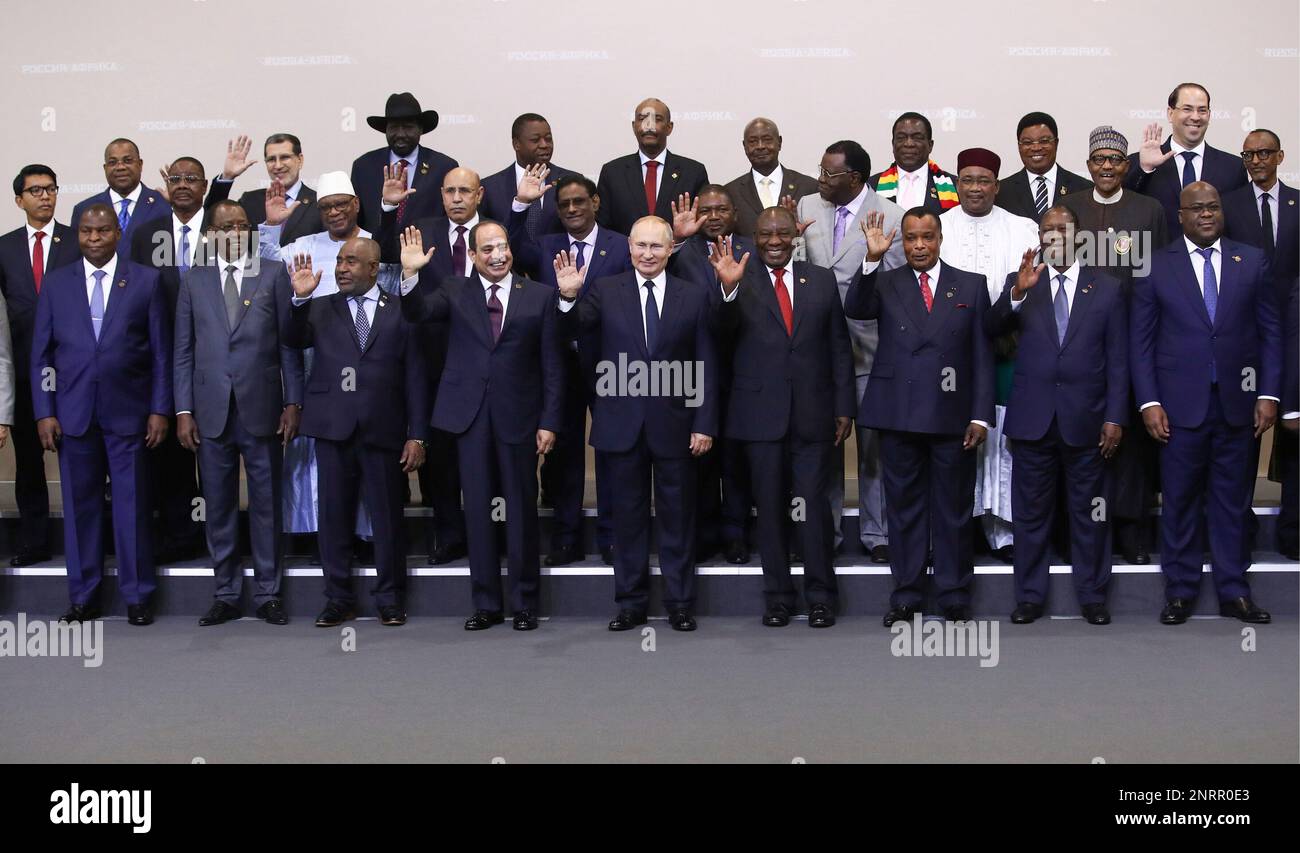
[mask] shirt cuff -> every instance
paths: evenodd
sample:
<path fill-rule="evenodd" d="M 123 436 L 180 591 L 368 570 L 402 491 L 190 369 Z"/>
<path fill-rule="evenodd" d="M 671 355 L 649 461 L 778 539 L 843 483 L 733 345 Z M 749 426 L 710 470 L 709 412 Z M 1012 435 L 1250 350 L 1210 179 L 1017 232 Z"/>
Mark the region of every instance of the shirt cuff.
<path fill-rule="evenodd" d="M 1027 296 L 1027 294 L 1019 299 L 1011 298 L 1010 302 L 1013 312 L 1019 312 Z"/>
<path fill-rule="evenodd" d="M 381 202 L 381 212 L 392 212 L 398 210 L 398 205 L 392 205 L 385 202 Z"/>
<path fill-rule="evenodd" d="M 559 309 L 561 313 L 568 313 L 576 304 L 576 299 L 572 301 L 566 300 L 560 297 L 558 300 Z"/>
<path fill-rule="evenodd" d="M 178 417 L 183 414 L 188 415 L 192 415 L 192 411 L 188 410 L 184 410 L 176 412 L 176 416 Z"/>
<path fill-rule="evenodd" d="M 291 304 L 295 307 L 300 307 L 311 301 L 311 297 L 299 297 L 295 295 L 291 297 Z"/>
<path fill-rule="evenodd" d="M 512 202 L 511 208 L 513 212 L 519 213 L 527 211 L 530 206 L 519 201 L 516 197 Z"/>
<path fill-rule="evenodd" d="M 400 283 L 400 294 L 404 296 L 408 295 L 417 286 L 419 279 L 418 275 L 408 278 L 402 279 Z"/>
<path fill-rule="evenodd" d="M 214 179 L 214 182 L 229 183 L 233 183 L 235 180 L 235 178 L 225 178 L 224 175 L 219 173 Z"/>
<path fill-rule="evenodd" d="M 871 261 L 865 258 L 864 259 L 862 269 L 863 273 L 868 275 L 875 271 L 880 265 L 881 261 Z"/>
<path fill-rule="evenodd" d="M 1159 401 L 1151 401 L 1143 404 L 1139 407 L 1139 411 L 1144 411 L 1149 408 L 1155 406 L 1159 406 L 1161 405 Z"/>
<path fill-rule="evenodd" d="M 729 303 L 735 300 L 739 292 L 739 284 L 731 291 L 730 295 L 727 294 L 725 289 L 719 282 L 719 287 L 722 292 L 722 300 Z"/>
<path fill-rule="evenodd" d="M 1262 400 L 1269 400 L 1278 403 L 1280 406 L 1280 399 L 1274 396 L 1266 395 L 1259 395 L 1257 399 Z"/>
<path fill-rule="evenodd" d="M 972 420 L 971 423 L 978 425 L 982 427 L 987 431 L 989 428 L 989 424 L 982 420 Z"/>
<path fill-rule="evenodd" d="M 1282 420 L 1291 420 L 1300 419 L 1300 411 L 1293 411 L 1282 414 Z"/>

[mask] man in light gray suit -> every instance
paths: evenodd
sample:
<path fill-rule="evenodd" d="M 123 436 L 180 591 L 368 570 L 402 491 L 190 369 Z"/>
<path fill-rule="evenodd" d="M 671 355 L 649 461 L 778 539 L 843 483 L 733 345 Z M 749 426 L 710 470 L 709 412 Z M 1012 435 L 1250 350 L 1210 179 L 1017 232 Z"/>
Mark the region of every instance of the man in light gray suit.
<path fill-rule="evenodd" d="M 2 295 L 0 295 L 0 448 L 4 447 L 8 440 L 15 413 L 15 371 L 7 305 Z"/>
<path fill-rule="evenodd" d="M 283 263 L 260 264 L 256 251 L 249 253 L 253 232 L 247 214 L 239 204 L 223 200 L 211 208 L 206 242 L 198 248 L 204 257 L 184 275 L 178 297 L 174 351 L 174 384 L 178 437 L 183 446 L 197 453 L 206 512 L 207 543 L 213 559 L 216 585 L 214 606 L 198 622 L 203 627 L 239 618 L 242 576 L 238 546 L 239 475 L 241 455 L 246 473 L 257 616 L 274 625 L 288 623 L 280 598 L 282 449 L 297 434 L 303 393 L 303 365 L 301 352 L 285 345 L 290 313 L 291 285 Z"/>
<path fill-rule="evenodd" d="M 904 212 L 892 202 L 881 197 L 866 184 L 871 172 L 869 155 L 857 142 L 846 140 L 829 145 L 822 158 L 818 178 L 818 193 L 800 198 L 796 213 L 803 229 L 803 241 L 808 261 L 834 271 L 842 301 L 853 278 L 862 270 L 867 249 L 862 225 L 871 211 L 883 212 L 885 234 L 900 224 Z M 874 430 L 857 429 L 860 539 L 875 563 L 889 563 L 888 540 L 877 436 Z M 878 341 L 877 321 L 848 320 L 854 360 L 857 400 L 863 397 Z M 837 548 L 842 538 L 840 521 L 844 502 L 843 453 L 835 454 L 838 473 L 832 475 L 832 511 L 836 520 L 835 537 Z M 883 270 L 905 265 L 901 239 L 891 246 L 882 263 Z"/>

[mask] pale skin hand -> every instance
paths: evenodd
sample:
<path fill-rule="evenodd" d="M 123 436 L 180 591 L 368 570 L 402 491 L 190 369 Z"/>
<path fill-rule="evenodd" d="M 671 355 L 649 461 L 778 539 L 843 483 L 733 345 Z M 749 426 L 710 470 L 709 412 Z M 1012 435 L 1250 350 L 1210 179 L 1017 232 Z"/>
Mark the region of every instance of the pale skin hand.
<path fill-rule="evenodd" d="M 1161 126 L 1158 122 L 1149 125 L 1144 129 L 1143 140 L 1139 152 L 1140 166 L 1144 172 L 1152 171 L 1173 157 L 1175 153 L 1173 149 L 1167 152 L 1162 151 L 1163 134 Z"/>
<path fill-rule="evenodd" d="M 1260 399 L 1256 403 L 1254 419 L 1255 429 L 1254 435 L 1257 439 L 1276 422 L 1278 405 L 1275 401 Z"/>
<path fill-rule="evenodd" d="M 866 239 L 867 249 L 866 259 L 871 262 L 879 262 L 889 250 L 897 236 L 898 229 L 893 227 L 887 236 L 883 231 L 883 227 L 885 219 L 884 213 L 879 211 L 870 211 L 865 221 L 860 222 L 860 227 Z"/>
<path fill-rule="evenodd" d="M 709 262 L 728 297 L 734 291 L 743 277 L 745 268 L 751 253 L 745 252 L 740 259 L 736 260 L 733 254 L 731 236 L 717 238 L 714 251 Z"/>
<path fill-rule="evenodd" d="M 682 193 L 677 200 L 671 202 L 672 220 L 674 239 L 679 242 L 688 239 L 699 231 L 702 226 L 704 217 L 698 213 L 698 198 L 692 199 L 689 193 Z"/>
<path fill-rule="evenodd" d="M 987 435 L 987 428 L 973 422 L 968 425 L 963 440 L 963 450 L 971 450 L 983 443 Z"/>
<path fill-rule="evenodd" d="M 287 190 L 280 181 L 274 180 L 267 191 L 265 199 L 266 215 L 266 224 L 273 226 L 283 224 L 298 205 L 298 201 L 287 203 Z"/>
<path fill-rule="evenodd" d="M 150 414 L 147 420 L 146 429 L 145 446 L 151 449 L 156 447 L 164 441 L 168 432 L 168 420 L 165 416 L 157 414 Z"/>
<path fill-rule="evenodd" d="M 168 182 L 168 173 L 166 168 L 159 168 L 161 179 L 159 183 L 158 190 L 159 194 L 163 197 L 164 201 L 170 203 L 170 186 Z"/>
<path fill-rule="evenodd" d="M 797 202 L 793 196 L 787 195 L 781 199 L 780 204 L 796 216 L 796 222 L 797 236 L 802 236 L 808 227 L 815 223 L 816 220 L 806 220 L 802 221 L 798 220 L 798 207 Z"/>
<path fill-rule="evenodd" d="M 10 427 L 6 425 L 0 425 L 0 448 L 3 448 L 5 444 L 6 444 L 10 434 Z"/>
<path fill-rule="evenodd" d="M 286 447 L 297 436 L 301 417 L 301 412 L 298 406 L 291 404 L 283 408 L 276 434 L 282 437 L 282 447 Z"/>
<path fill-rule="evenodd" d="M 557 286 L 562 297 L 567 300 L 576 299 L 581 290 L 588 267 L 584 266 L 582 270 L 577 269 L 574 257 L 571 252 L 561 252 L 556 255 L 553 264 L 556 276 Z"/>
<path fill-rule="evenodd" d="M 556 433 L 543 429 L 539 429 L 536 434 L 537 450 L 537 454 L 543 456 L 549 453 L 554 447 L 556 440 Z"/>
<path fill-rule="evenodd" d="M 44 450 L 50 452 L 58 452 L 58 445 L 62 437 L 61 425 L 56 417 L 47 417 L 37 421 L 38 438 Z"/>
<path fill-rule="evenodd" d="M 241 175 L 258 161 L 249 157 L 252 147 L 252 142 L 250 137 L 246 135 L 241 135 L 234 139 L 228 141 L 227 150 L 222 173 L 222 178 L 229 181 L 234 179 Z"/>
<path fill-rule="evenodd" d="M 690 451 L 692 456 L 698 457 L 703 455 L 709 451 L 713 444 L 713 438 L 707 435 L 696 433 L 692 433 L 690 439 Z"/>
<path fill-rule="evenodd" d="M 1022 261 L 1018 271 L 1017 278 L 1012 290 L 1012 298 L 1017 301 L 1024 299 L 1028 291 L 1038 283 L 1041 272 L 1047 268 L 1045 262 L 1034 266 L 1034 259 L 1037 253 L 1037 249 L 1031 248 L 1026 251 L 1022 257 Z"/>
<path fill-rule="evenodd" d="M 384 204 L 398 206 L 411 195 L 417 191 L 406 187 L 406 169 L 405 162 L 401 161 L 395 166 L 384 166 L 383 173 L 382 200 Z"/>
<path fill-rule="evenodd" d="M 431 247 L 426 253 L 423 249 L 421 231 L 413 226 L 409 226 L 399 234 L 400 252 L 400 259 L 403 280 L 416 276 L 422 268 L 428 264 L 436 251 L 436 247 Z"/>
<path fill-rule="evenodd" d="M 1141 412 L 1145 427 L 1152 438 L 1163 444 L 1167 444 L 1170 436 L 1170 428 L 1165 410 L 1159 404 L 1147 408 Z"/>
<path fill-rule="evenodd" d="M 195 419 L 191 413 L 182 413 L 177 415 L 177 438 L 182 447 L 192 452 L 196 452 L 200 443 L 200 439 Z"/>
<path fill-rule="evenodd" d="M 522 204 L 529 205 L 541 198 L 555 186 L 555 182 L 545 183 L 550 171 L 549 166 L 540 163 L 527 167 L 518 184 L 516 199 Z"/>
<path fill-rule="evenodd" d="M 1116 424 L 1108 423 L 1104 423 L 1102 429 L 1099 442 L 1099 446 L 1101 454 L 1105 459 L 1111 459 L 1114 455 L 1121 441 L 1123 433 L 1123 429 Z"/>
<path fill-rule="evenodd" d="M 417 440 L 408 440 L 405 444 L 401 455 L 399 461 L 402 465 L 402 472 L 409 473 L 418 469 L 425 462 L 425 450 Z"/>
<path fill-rule="evenodd" d="M 300 298 L 309 298 L 320 282 L 322 273 L 318 271 L 313 273 L 310 255 L 300 254 L 294 256 L 291 282 L 294 290 L 294 295 Z"/>

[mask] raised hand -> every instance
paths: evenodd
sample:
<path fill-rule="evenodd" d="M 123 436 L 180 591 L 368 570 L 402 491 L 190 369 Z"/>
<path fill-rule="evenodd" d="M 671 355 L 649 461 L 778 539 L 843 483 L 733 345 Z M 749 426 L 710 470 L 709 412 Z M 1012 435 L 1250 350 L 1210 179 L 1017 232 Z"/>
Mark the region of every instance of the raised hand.
<path fill-rule="evenodd" d="M 320 282 L 322 273 L 319 271 L 313 272 L 311 258 L 309 254 L 296 254 L 294 258 L 291 279 L 294 295 L 300 298 L 309 298 Z"/>
<path fill-rule="evenodd" d="M 588 266 L 584 266 L 581 270 L 577 269 L 574 257 L 570 252 L 561 252 L 556 255 L 553 263 L 558 288 L 562 297 L 568 300 L 576 299 L 580 292 L 584 281 Z"/>
<path fill-rule="evenodd" d="M 1175 153 L 1172 148 L 1167 153 L 1161 150 L 1163 133 L 1159 122 L 1153 122 L 1145 128 L 1142 142 L 1139 152 L 1139 160 L 1141 169 L 1145 172 L 1152 171 L 1173 157 Z"/>
<path fill-rule="evenodd" d="M 702 225 L 703 218 L 698 211 L 698 198 L 692 200 L 690 193 L 686 192 L 681 194 L 677 200 L 671 202 L 673 232 L 675 241 L 684 241 L 698 232 Z"/>
<path fill-rule="evenodd" d="M 382 203 L 390 205 L 398 206 L 408 197 L 416 192 L 416 190 L 407 188 L 406 175 L 406 165 L 404 160 L 395 165 L 383 167 Z"/>
<path fill-rule="evenodd" d="M 780 205 L 788 210 L 794 215 L 796 220 L 797 236 L 802 236 L 806 230 L 810 225 L 815 223 L 815 220 L 810 220 L 802 221 L 798 219 L 798 206 L 797 201 L 792 195 L 786 195 L 780 199 Z"/>
<path fill-rule="evenodd" d="M 550 169 L 548 165 L 539 163 L 526 168 L 518 184 L 516 200 L 523 204 L 531 204 L 542 197 L 548 191 L 554 187 L 555 183 L 546 184 L 546 179 L 549 175 Z"/>
<path fill-rule="evenodd" d="M 170 184 L 168 180 L 168 174 L 166 168 L 159 169 L 161 179 L 159 183 L 158 190 L 159 194 L 163 197 L 164 201 L 170 204 Z"/>
<path fill-rule="evenodd" d="M 272 226 L 283 224 L 298 205 L 298 201 L 287 203 L 287 190 L 279 180 L 273 180 L 266 193 L 265 199 L 266 217 L 265 223 Z"/>
<path fill-rule="evenodd" d="M 743 277 L 745 268 L 750 256 L 748 252 L 744 253 L 740 259 L 736 260 L 733 254 L 731 236 L 718 237 L 709 262 L 728 296 L 733 292 Z"/>
<path fill-rule="evenodd" d="M 221 177 L 226 180 L 233 180 L 246 171 L 258 161 L 249 157 L 252 147 L 252 142 L 250 137 L 246 135 L 241 135 L 236 138 L 228 141 L 227 150 Z"/>
<path fill-rule="evenodd" d="M 1017 274 L 1017 279 L 1012 291 L 1012 298 L 1018 301 L 1024 298 L 1028 291 L 1038 283 L 1040 274 L 1046 267 L 1045 263 L 1034 264 L 1034 259 L 1038 252 L 1037 248 L 1030 248 L 1022 255 L 1022 261 Z"/>
<path fill-rule="evenodd" d="M 870 211 L 866 219 L 860 222 L 860 227 L 866 239 L 867 249 L 867 261 L 877 262 L 881 260 L 892 245 L 897 235 L 897 225 L 887 235 L 882 231 L 885 219 L 884 213 L 880 211 Z"/>
<path fill-rule="evenodd" d="M 399 233 L 400 253 L 400 260 L 403 279 L 409 278 L 415 275 L 425 266 L 429 263 L 436 251 L 436 246 L 430 248 L 426 253 L 423 248 L 421 231 L 415 226 L 409 226 Z"/>

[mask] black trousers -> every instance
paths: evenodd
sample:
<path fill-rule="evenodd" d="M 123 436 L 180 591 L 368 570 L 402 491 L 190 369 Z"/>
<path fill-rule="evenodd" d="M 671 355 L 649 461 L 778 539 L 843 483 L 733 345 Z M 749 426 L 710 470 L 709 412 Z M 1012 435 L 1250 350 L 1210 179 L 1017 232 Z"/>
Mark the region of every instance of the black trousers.
<path fill-rule="evenodd" d="M 20 376 L 15 384 L 15 410 L 11 436 L 15 457 L 15 495 L 20 516 L 18 539 L 18 549 L 49 552 L 49 497 L 44 465 L 44 452 L 37 433 L 32 402 L 31 384 Z"/>

